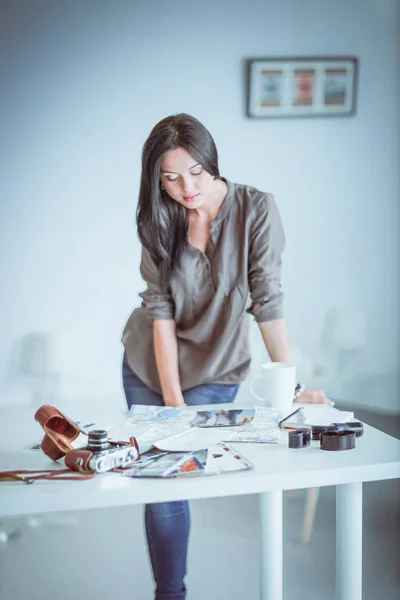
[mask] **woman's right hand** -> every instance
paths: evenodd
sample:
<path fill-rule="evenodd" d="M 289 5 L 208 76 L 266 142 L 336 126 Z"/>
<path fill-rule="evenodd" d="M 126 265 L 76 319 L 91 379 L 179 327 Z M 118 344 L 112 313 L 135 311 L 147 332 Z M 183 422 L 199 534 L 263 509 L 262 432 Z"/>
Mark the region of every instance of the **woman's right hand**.
<path fill-rule="evenodd" d="M 312 389 L 306 388 L 300 396 L 296 398 L 295 402 L 306 403 L 327 404 L 331 406 L 335 406 L 335 402 L 330 399 L 326 397 L 324 391 L 319 389 Z"/>
<path fill-rule="evenodd" d="M 179 394 L 181 395 L 170 397 L 172 398 L 165 398 L 164 396 L 164 403 L 166 406 L 173 407 L 178 407 L 185 406 L 185 404 L 184 399 L 182 394 Z"/>

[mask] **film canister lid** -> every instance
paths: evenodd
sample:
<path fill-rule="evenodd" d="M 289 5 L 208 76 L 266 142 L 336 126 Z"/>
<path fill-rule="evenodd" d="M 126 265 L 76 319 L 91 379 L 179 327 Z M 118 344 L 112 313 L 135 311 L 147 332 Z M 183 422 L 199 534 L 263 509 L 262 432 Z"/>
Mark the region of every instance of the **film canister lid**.
<path fill-rule="evenodd" d="M 360 437 L 363 435 L 364 431 L 363 427 L 363 423 L 356 421 L 351 422 L 339 423 L 331 423 L 329 426 L 328 431 L 334 431 L 332 430 L 341 431 L 345 431 L 343 430 L 352 431 L 355 433 L 356 437 Z"/>
<path fill-rule="evenodd" d="M 310 446 L 310 430 L 305 428 L 301 428 L 299 429 L 289 431 L 288 438 L 288 444 L 289 448 L 302 448 Z"/>
<path fill-rule="evenodd" d="M 320 440 L 320 447 L 322 450 L 335 451 L 349 450 L 355 448 L 355 439 L 356 435 L 353 431 L 345 430 L 340 431 L 325 431 L 321 433 Z"/>

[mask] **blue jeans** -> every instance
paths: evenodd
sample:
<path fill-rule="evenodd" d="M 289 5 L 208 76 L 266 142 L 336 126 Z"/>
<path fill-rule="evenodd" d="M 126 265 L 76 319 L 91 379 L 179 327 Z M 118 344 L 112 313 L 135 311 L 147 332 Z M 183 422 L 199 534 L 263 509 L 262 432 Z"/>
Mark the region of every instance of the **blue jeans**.
<path fill-rule="evenodd" d="M 186 573 L 187 550 L 190 526 L 190 514 L 187 500 L 171 502 L 147 504 L 145 508 L 145 524 L 148 546 L 156 587 L 155 600 L 184 600 L 186 596 L 186 590 L 184 580 Z M 183 392 L 185 403 L 191 405 L 211 404 L 233 402 L 239 387 L 238 385 L 209 384 L 197 386 Z M 131 369 L 124 358 L 122 369 L 123 384 L 127 403 L 129 408 L 133 404 L 157 405 L 164 406 L 162 396 L 148 388 L 135 374 Z"/>

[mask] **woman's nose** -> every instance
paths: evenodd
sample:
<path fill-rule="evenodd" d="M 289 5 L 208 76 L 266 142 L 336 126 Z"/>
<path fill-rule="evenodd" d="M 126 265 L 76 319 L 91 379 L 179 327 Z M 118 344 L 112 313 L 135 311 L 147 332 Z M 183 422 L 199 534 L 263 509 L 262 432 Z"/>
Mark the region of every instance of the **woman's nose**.
<path fill-rule="evenodd" d="M 193 188 L 193 182 L 190 178 L 186 178 L 182 180 L 182 186 L 183 192 L 187 193 L 191 191 Z"/>

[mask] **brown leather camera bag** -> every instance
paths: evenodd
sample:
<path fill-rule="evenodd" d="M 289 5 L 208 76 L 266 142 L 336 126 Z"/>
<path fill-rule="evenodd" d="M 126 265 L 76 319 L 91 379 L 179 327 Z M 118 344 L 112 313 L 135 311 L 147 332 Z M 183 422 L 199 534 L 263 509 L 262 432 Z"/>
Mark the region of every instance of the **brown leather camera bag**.
<path fill-rule="evenodd" d="M 35 418 L 45 431 L 45 435 L 42 440 L 41 444 L 41 448 L 45 454 L 55 461 L 63 457 L 67 452 L 76 448 L 86 446 L 87 438 L 87 434 L 75 423 L 54 407 L 49 405 L 43 405 L 35 412 Z"/>

